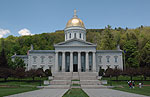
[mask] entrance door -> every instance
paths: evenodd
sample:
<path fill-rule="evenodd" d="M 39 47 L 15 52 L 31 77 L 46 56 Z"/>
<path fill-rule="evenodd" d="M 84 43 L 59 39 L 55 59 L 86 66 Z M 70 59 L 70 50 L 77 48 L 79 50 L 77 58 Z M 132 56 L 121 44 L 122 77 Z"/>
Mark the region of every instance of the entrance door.
<path fill-rule="evenodd" d="M 78 65 L 77 64 L 73 64 L 73 72 L 78 72 Z"/>

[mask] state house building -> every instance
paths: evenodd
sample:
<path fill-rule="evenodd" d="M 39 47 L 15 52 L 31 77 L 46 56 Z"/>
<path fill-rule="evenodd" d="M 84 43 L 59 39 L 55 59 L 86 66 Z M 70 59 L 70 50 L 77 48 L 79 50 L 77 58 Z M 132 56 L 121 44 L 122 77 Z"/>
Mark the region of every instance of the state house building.
<path fill-rule="evenodd" d="M 73 17 L 68 21 L 64 30 L 65 36 L 65 41 L 54 45 L 55 49 L 56 50 L 34 50 L 32 45 L 31 48 L 29 51 L 28 55 L 13 55 L 12 58 L 13 61 L 15 57 L 19 57 L 23 59 L 26 64 L 27 71 L 28 70 L 32 68 L 36 69 L 39 68 L 48 69 L 50 68 L 52 72 L 52 73 L 63 72 L 98 72 L 99 70 L 99 68 L 106 69 L 109 67 L 112 68 L 118 67 L 117 68 L 123 69 L 122 50 L 121 50 L 118 48 L 115 49 L 117 50 L 96 50 L 97 45 L 86 41 L 86 29 L 82 20 L 78 18 L 77 14 L 76 16 L 76 11 L 75 9 Z"/>

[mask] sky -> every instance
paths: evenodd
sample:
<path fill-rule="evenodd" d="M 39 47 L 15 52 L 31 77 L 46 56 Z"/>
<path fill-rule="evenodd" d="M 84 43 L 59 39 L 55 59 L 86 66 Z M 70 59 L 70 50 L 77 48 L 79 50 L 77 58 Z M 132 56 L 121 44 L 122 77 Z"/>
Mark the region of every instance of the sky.
<path fill-rule="evenodd" d="M 112 26 L 112 28 L 116 27 L 129 28 L 136 28 L 142 25 L 146 26 L 150 26 L 150 0 L 0 0 L 0 38 L 4 37 L 4 38 L 10 35 L 16 36 L 27 35 L 32 35 L 37 34 L 54 32 L 57 30 L 63 30 L 65 27 L 68 20 L 72 18 L 74 9 L 76 9 L 78 17 L 83 21 L 86 28 L 89 29 L 101 29 L 108 25 Z"/>

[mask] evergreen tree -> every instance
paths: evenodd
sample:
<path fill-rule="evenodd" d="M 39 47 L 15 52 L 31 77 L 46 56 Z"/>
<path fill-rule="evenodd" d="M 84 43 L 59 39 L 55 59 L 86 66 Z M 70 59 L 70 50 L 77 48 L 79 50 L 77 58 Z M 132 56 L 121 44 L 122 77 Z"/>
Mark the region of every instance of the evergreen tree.
<path fill-rule="evenodd" d="M 4 47 L 4 40 L 3 39 L 1 40 L 2 44 L 1 42 L 2 46 L 2 50 L 0 54 L 0 67 L 7 68 L 8 68 L 7 58 L 6 57 Z"/>

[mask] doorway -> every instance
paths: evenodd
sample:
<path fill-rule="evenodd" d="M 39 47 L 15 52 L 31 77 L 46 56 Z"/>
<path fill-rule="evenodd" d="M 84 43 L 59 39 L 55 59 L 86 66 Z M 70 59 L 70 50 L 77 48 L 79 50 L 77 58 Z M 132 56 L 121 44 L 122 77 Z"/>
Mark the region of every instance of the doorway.
<path fill-rule="evenodd" d="M 78 72 L 78 65 L 77 64 L 73 64 L 73 72 Z"/>

